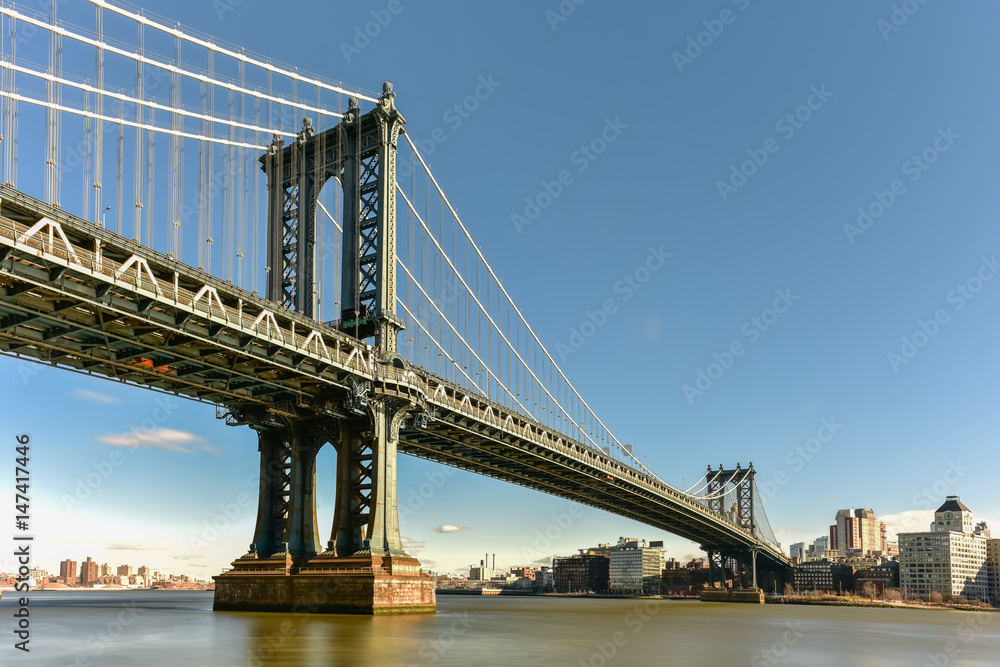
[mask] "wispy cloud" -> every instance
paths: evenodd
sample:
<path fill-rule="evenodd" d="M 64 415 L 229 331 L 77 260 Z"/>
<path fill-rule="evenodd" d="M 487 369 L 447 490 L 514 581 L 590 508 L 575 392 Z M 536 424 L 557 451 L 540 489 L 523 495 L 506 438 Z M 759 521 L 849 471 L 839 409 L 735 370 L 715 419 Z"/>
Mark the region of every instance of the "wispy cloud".
<path fill-rule="evenodd" d="M 196 450 L 218 454 L 218 450 L 214 447 L 203 442 L 203 438 L 191 433 L 167 428 L 158 428 L 147 431 L 138 430 L 117 434 L 99 435 L 98 440 L 111 446 L 122 447 L 154 448 L 190 454 L 194 454 Z"/>
<path fill-rule="evenodd" d="M 417 551 L 425 548 L 425 545 L 405 536 L 401 536 L 401 540 L 404 550 L 409 551 Z"/>
<path fill-rule="evenodd" d="M 170 547 L 144 543 L 125 542 L 123 543 L 114 543 L 106 545 L 106 548 L 110 550 L 160 550 L 169 551 Z"/>
<path fill-rule="evenodd" d="M 113 404 L 120 403 L 120 399 L 96 392 L 83 389 L 75 389 L 72 395 L 77 398 L 91 402 L 109 404 Z"/>
<path fill-rule="evenodd" d="M 187 561 L 194 560 L 201 558 L 201 556 L 194 554 L 178 554 L 168 556 L 172 559 L 183 560 Z"/>
<path fill-rule="evenodd" d="M 460 527 L 453 525 L 449 524 L 445 524 L 435 528 L 433 530 L 438 533 L 449 533 L 462 532 L 468 529 L 465 527 Z"/>

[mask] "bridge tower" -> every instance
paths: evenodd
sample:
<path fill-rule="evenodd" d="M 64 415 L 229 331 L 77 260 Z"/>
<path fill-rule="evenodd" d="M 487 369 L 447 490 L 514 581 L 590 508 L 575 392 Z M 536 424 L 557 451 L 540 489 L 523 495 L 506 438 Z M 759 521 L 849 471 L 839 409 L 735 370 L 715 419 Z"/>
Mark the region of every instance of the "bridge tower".
<path fill-rule="evenodd" d="M 716 472 L 708 465 L 706 475 L 708 481 L 706 489 L 706 502 L 710 510 L 724 517 L 753 534 L 757 534 L 756 510 L 754 501 L 755 491 L 755 471 L 752 463 L 744 470 L 738 462 L 735 469 L 726 469 L 720 464 Z M 727 571 L 732 571 L 735 587 L 758 589 L 756 557 L 759 549 L 753 544 L 748 544 L 745 548 L 739 549 L 731 547 L 723 548 L 710 545 L 702 545 L 708 556 L 711 582 L 714 587 L 716 573 L 720 578 L 720 583 L 725 584 Z M 726 502 L 727 498 L 731 498 L 728 508 Z"/>
<path fill-rule="evenodd" d="M 257 526 L 249 552 L 233 562 L 233 570 L 216 577 L 215 610 L 292 611 L 306 605 L 312 611 L 367 614 L 433 612 L 435 608 L 434 580 L 420 573 L 419 562 L 404 551 L 398 525 L 396 466 L 399 428 L 409 416 L 424 411 L 418 399 L 367 382 L 355 380 L 347 394 L 331 396 L 334 412 L 327 417 L 299 417 L 293 409 L 249 412 L 244 406 L 231 406 L 225 414 L 231 424 L 246 424 L 258 431 L 261 466 Z M 341 124 L 317 135 L 308 117 L 289 146 L 276 137 L 260 160 L 268 182 L 267 298 L 310 317 L 317 318 L 316 279 L 317 198 L 324 184 L 333 177 L 344 190 L 341 319 L 332 324 L 356 338 L 367 340 L 380 365 L 406 369 L 406 363 L 397 351 L 397 336 L 405 324 L 396 315 L 396 203 L 395 180 L 397 142 L 406 121 L 395 107 L 391 83 L 386 83 L 375 109 L 362 115 L 353 97 Z M 315 458 L 324 444 L 333 443 L 337 451 L 336 515 L 325 550 L 321 547 L 316 517 Z"/>

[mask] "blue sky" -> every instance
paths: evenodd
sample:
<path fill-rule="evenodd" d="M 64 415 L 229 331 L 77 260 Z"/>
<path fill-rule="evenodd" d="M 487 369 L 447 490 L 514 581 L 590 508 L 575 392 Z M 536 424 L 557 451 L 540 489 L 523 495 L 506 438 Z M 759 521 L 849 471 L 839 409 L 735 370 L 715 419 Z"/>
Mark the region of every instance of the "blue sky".
<path fill-rule="evenodd" d="M 870 507 L 897 527 L 922 530 L 945 494 L 958 494 L 980 519 L 1000 521 L 996 480 L 1000 351 L 996 343 L 1000 303 L 997 165 L 997 87 L 991 84 L 1000 53 L 994 34 L 1000 11 L 994 3 L 764 3 L 753 0 L 615 5 L 585 1 L 564 17 L 558 2 L 420 3 L 406 1 L 364 49 L 351 42 L 390 3 L 299 3 L 282 17 L 264 0 L 174 1 L 168 18 L 219 39 L 372 91 L 391 79 L 411 137 L 426 141 L 443 129 L 428 160 L 445 191 L 535 330 L 552 351 L 609 298 L 616 310 L 561 366 L 607 425 L 669 483 L 690 487 L 708 465 L 754 462 L 769 518 L 784 545 L 824 535 L 838 508 Z M 256 508 L 250 477 L 258 465 L 254 433 L 223 426 L 211 407 L 5 358 L 0 360 L 6 433 L 30 432 L 38 564 L 53 570 L 65 556 L 211 575 L 242 553 L 251 539 Z M 588 507 L 562 528 L 553 516 L 571 511 L 567 501 L 401 456 L 399 483 L 402 504 L 428 482 L 435 490 L 403 512 L 402 531 L 420 558 L 449 572 L 496 552 L 498 565 L 509 566 L 628 535 L 666 541 L 670 557 L 690 557 L 697 545 Z M 573 180 L 527 227 L 512 220 L 564 169 Z M 628 297 L 614 287 L 661 247 L 672 256 Z M 320 461 L 321 526 L 332 518 L 333 454 L 325 449 Z M 150 419 L 167 435 L 137 448 L 119 447 L 119 436 Z M 459 124 L 450 108 L 474 93 L 483 78 L 494 90 Z M 66 506 L 81 479 L 110 465 L 112 470 L 80 505 Z M 615 139 L 581 171 L 580 150 L 611 126 Z"/>

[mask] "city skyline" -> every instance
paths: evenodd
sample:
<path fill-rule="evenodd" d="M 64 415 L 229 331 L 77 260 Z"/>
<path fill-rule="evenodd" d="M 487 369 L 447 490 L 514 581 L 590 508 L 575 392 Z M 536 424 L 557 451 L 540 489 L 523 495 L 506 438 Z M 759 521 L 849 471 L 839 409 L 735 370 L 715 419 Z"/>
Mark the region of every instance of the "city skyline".
<path fill-rule="evenodd" d="M 995 373 L 1000 355 L 992 340 L 1000 307 L 995 255 L 1000 250 L 992 172 L 997 94 L 966 63 L 986 61 L 993 7 L 940 9 L 928 4 L 897 31 L 883 32 L 892 5 L 858 6 L 849 16 L 830 8 L 724 3 L 735 19 L 706 45 L 691 49 L 688 39 L 717 26 L 719 7 L 658 8 L 650 21 L 587 3 L 559 21 L 529 3 L 445 8 L 409 6 L 362 49 L 353 30 L 369 21 L 374 7 L 341 7 L 336 29 L 320 7 L 314 21 L 295 21 L 302 39 L 274 42 L 266 4 L 247 0 L 223 11 L 192 0 L 179 0 L 170 7 L 172 21 L 371 90 L 392 79 L 406 123 L 474 237 L 550 351 L 609 427 L 669 484 L 688 489 L 708 466 L 754 463 L 768 516 L 783 547 L 824 535 L 837 508 L 871 507 L 892 533 L 923 530 L 946 495 L 960 495 L 981 520 L 1000 526 L 1000 505 L 988 472 L 998 465 Z M 57 563 L 71 551 L 104 562 L 144 559 L 151 568 L 209 578 L 248 550 L 256 517 L 257 441 L 250 429 L 226 427 L 206 405 L 4 357 L 0 359 L 7 435 L 31 433 L 33 563 Z M 664 542 L 670 556 L 687 562 L 699 546 L 611 514 L 403 455 L 398 474 L 402 535 L 426 569 L 457 572 L 489 551 L 505 566 L 527 565 L 629 533 Z M 327 446 L 318 460 L 320 539 L 325 545 L 332 523 L 335 456 Z M 622 132 L 580 170 L 579 152 L 611 122 Z M 564 168 L 574 180 L 544 208 L 529 207 Z M 653 248 L 667 259 L 645 282 L 628 281 Z M 20 173 L 26 188 L 40 183 L 41 169 Z M 556 123 L 541 121 L 556 109 L 573 109 Z M 441 64 L 431 73 L 420 64 L 424 58 Z M 793 49 L 801 54 L 793 63 L 780 55 Z M 0 571 L 14 567 L 5 554 Z"/>

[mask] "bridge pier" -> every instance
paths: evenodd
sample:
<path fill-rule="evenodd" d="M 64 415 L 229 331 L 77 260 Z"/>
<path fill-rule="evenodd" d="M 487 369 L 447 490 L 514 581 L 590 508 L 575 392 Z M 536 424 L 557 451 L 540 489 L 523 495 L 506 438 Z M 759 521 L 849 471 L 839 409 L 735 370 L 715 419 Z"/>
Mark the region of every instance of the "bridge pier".
<path fill-rule="evenodd" d="M 213 606 L 216 611 L 252 611 L 384 614 L 435 612 L 436 606 L 434 579 L 420 572 L 420 562 L 404 551 L 399 532 L 396 493 L 396 449 L 399 427 L 408 412 L 409 402 L 395 397 L 372 396 L 365 416 L 353 419 L 292 422 L 283 428 L 258 427 L 261 460 L 257 526 L 249 552 L 232 562 L 233 569 L 214 578 L 217 586 Z M 331 538 L 325 551 L 320 551 L 316 517 L 315 458 L 322 446 L 332 441 L 338 450 L 338 472 L 335 515 Z"/>

